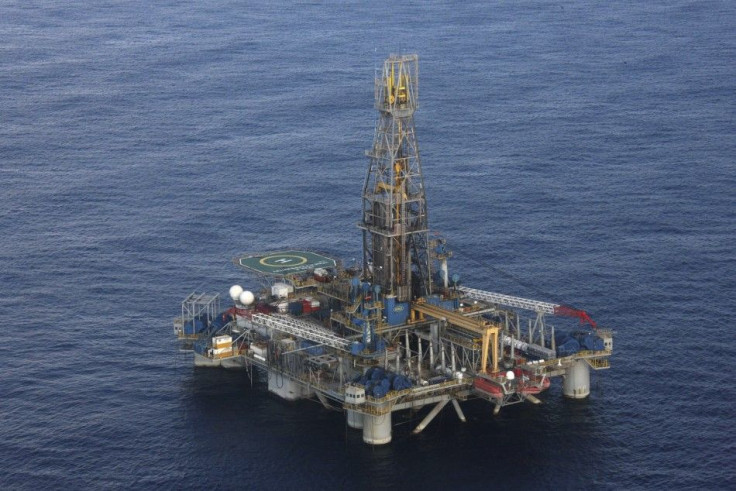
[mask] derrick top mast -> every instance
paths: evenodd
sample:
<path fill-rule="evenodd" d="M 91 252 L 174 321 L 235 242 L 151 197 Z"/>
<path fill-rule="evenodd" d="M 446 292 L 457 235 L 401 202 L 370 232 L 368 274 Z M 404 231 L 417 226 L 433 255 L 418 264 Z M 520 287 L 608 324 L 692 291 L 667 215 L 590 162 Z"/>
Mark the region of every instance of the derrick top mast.
<path fill-rule="evenodd" d="M 392 55 L 384 62 L 382 70 L 375 83 L 375 105 L 378 115 L 372 148 L 366 152 L 370 162 L 363 189 L 362 202 L 362 220 L 359 226 L 363 231 L 363 259 L 366 278 L 381 288 L 386 295 L 395 296 L 397 301 L 403 302 L 432 293 L 428 249 L 428 221 L 423 179 L 413 117 L 418 98 L 418 55 L 407 55 Z"/>

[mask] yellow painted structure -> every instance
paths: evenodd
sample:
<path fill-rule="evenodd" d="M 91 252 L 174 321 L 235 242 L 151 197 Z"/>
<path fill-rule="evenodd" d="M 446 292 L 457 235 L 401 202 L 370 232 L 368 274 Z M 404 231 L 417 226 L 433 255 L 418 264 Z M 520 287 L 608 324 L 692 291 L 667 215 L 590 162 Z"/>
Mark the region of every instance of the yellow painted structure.
<path fill-rule="evenodd" d="M 425 314 L 437 319 L 446 320 L 449 324 L 473 333 L 481 335 L 482 342 L 481 363 L 481 373 L 487 373 L 488 359 L 490 354 L 493 374 L 498 371 L 498 338 L 501 327 L 498 325 L 479 318 L 475 318 L 467 317 L 460 313 L 455 311 L 451 311 L 435 305 L 428 304 L 425 302 L 418 301 L 413 303 L 411 307 L 413 312 L 417 312 L 421 315 Z"/>

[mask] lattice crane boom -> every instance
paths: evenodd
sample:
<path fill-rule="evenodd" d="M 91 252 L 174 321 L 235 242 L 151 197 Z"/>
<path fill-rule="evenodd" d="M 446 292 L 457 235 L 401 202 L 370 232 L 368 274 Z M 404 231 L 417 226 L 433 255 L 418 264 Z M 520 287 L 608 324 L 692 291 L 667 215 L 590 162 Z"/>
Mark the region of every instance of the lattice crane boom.
<path fill-rule="evenodd" d="M 586 312 L 572 307 L 548 302 L 522 298 L 499 293 L 491 292 L 461 286 L 457 288 L 470 299 L 485 301 L 494 304 L 538 312 L 537 313 L 579 318 L 581 322 L 588 322 L 594 329 L 598 326 Z"/>

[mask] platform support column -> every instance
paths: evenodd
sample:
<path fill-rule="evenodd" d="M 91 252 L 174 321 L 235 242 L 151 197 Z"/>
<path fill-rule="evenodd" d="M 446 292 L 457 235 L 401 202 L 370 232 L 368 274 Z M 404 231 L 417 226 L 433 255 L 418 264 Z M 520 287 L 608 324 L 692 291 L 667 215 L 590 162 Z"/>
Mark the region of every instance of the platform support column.
<path fill-rule="evenodd" d="M 318 391 L 314 391 L 318 399 L 323 405 L 326 409 L 333 409 L 329 402 L 324 394 Z"/>
<path fill-rule="evenodd" d="M 417 377 L 421 377 L 421 367 L 423 354 L 422 345 L 422 339 L 421 337 L 417 337 L 418 343 L 418 350 L 417 371 Z"/>
<path fill-rule="evenodd" d="M 346 413 L 347 423 L 349 427 L 356 429 L 363 429 L 364 425 L 364 415 L 359 412 L 351 410 L 347 410 Z"/>
<path fill-rule="evenodd" d="M 459 419 L 463 422 L 466 422 L 466 419 L 457 399 L 452 399 L 452 403 L 455 409 Z"/>
<path fill-rule="evenodd" d="M 588 364 L 583 360 L 578 360 L 567 369 L 563 381 L 563 396 L 575 399 L 583 399 L 588 397 L 590 393 L 590 377 Z"/>
<path fill-rule="evenodd" d="M 449 399 L 447 399 L 437 403 L 431 411 L 413 431 L 413 434 L 417 434 L 421 432 L 436 416 L 444 407 L 449 401 Z"/>
<path fill-rule="evenodd" d="M 435 369 L 435 355 L 439 355 L 440 346 L 439 333 L 439 323 L 435 322 L 430 325 L 430 369 Z"/>
<path fill-rule="evenodd" d="M 411 368 L 411 354 L 409 340 L 409 331 L 408 328 L 405 332 L 405 348 L 406 352 L 405 355 L 407 367 L 410 372 Z"/>
<path fill-rule="evenodd" d="M 368 444 L 375 445 L 380 445 L 389 443 L 392 438 L 392 419 L 391 412 L 386 412 L 388 413 L 379 416 L 367 414 L 363 415 L 363 441 Z"/>

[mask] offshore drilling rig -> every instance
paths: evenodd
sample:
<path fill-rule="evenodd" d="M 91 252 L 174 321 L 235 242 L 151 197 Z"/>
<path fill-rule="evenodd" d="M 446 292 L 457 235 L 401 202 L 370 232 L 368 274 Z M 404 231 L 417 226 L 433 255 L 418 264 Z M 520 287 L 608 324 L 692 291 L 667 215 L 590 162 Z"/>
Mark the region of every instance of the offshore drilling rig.
<path fill-rule="evenodd" d="M 392 441 L 392 412 L 432 407 L 413 432 L 420 433 L 449 402 L 461 421 L 466 421 L 460 403 L 470 399 L 486 399 L 496 415 L 503 406 L 525 402 L 542 403 L 537 396 L 548 388 L 552 377 L 562 377 L 562 393 L 569 398 L 584 399 L 590 394 L 590 370 L 608 369 L 612 346 L 612 331 L 599 328 L 586 312 L 566 306 L 460 286 L 458 274 L 448 275 L 448 260 L 452 255 L 443 238 L 430 237 L 423 178 L 413 118 L 418 99 L 418 56 L 393 54 L 386 60 L 375 82 L 375 105 L 378 117 L 363 190 L 360 227 L 363 238 L 362 267 L 345 268 L 339 260 L 315 251 L 288 250 L 243 255 L 234 262 L 257 278 L 264 289 L 253 293 L 235 284 L 228 293 L 233 305 L 222 309 L 220 295 L 193 292 L 185 298 L 173 326 L 183 349 L 193 351 L 195 365 L 246 369 L 251 376 L 255 368 L 266 374 L 270 391 L 288 400 L 316 397 L 325 407 L 344 410 L 349 427 L 361 430 L 365 443 L 377 445 Z M 578 318 L 567 330 L 557 329 L 548 321 L 548 315 Z"/>

